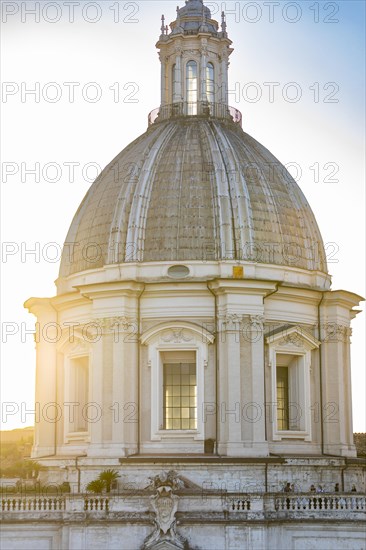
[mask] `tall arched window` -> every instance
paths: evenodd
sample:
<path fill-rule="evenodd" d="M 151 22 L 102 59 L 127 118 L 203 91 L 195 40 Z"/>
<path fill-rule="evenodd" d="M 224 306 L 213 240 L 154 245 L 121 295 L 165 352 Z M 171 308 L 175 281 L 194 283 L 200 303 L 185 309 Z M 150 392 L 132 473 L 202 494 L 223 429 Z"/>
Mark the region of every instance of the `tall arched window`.
<path fill-rule="evenodd" d="M 177 87 L 176 68 L 176 64 L 173 64 L 172 69 L 172 103 L 175 103 L 177 100 Z"/>
<path fill-rule="evenodd" d="M 197 115 L 198 86 L 197 71 L 197 63 L 194 61 L 189 61 L 186 66 L 186 79 L 187 101 L 188 107 L 187 111 L 188 115 Z"/>
<path fill-rule="evenodd" d="M 206 89 L 207 99 L 209 103 L 214 103 L 215 101 L 215 92 L 214 85 L 215 87 L 214 74 L 214 67 L 212 63 L 208 63 L 206 69 Z"/>

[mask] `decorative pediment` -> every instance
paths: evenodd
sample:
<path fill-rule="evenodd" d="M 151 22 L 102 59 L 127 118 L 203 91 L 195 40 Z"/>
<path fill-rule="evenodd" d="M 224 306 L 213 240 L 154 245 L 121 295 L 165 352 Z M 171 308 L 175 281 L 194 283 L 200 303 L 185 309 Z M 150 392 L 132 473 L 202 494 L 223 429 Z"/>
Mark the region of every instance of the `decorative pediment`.
<path fill-rule="evenodd" d="M 90 348 L 80 328 L 71 326 L 62 331 L 62 337 L 58 343 L 58 351 L 62 353 L 66 353 L 70 355 L 85 355 L 90 352 Z"/>
<path fill-rule="evenodd" d="M 301 327 L 297 326 L 287 327 L 274 333 L 266 337 L 266 344 L 275 345 L 281 348 L 304 349 L 308 351 L 319 347 L 320 341 L 315 338 Z"/>
<path fill-rule="evenodd" d="M 86 344 L 83 340 L 77 339 L 70 349 L 69 352 L 70 355 L 85 355 L 89 353 L 89 350 Z"/>
<path fill-rule="evenodd" d="M 149 344 L 153 341 L 158 340 L 163 344 L 168 343 L 180 343 L 178 344 L 188 343 L 199 338 L 201 342 L 213 343 L 214 339 L 214 335 L 201 326 L 186 322 L 173 322 L 163 323 L 152 327 L 141 335 L 141 343 L 145 345 Z"/>

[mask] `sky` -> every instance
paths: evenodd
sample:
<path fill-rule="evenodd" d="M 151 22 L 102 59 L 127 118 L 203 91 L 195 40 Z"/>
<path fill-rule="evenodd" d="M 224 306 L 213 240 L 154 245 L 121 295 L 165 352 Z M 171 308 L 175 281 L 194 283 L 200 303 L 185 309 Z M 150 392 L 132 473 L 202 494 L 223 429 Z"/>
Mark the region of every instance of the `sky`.
<path fill-rule="evenodd" d="M 2 118 L 1 154 L 2 186 L 1 195 L 2 271 L 1 316 L 2 323 L 1 386 L 3 404 L 14 403 L 14 413 L 3 422 L 2 430 L 33 424 L 35 373 L 35 348 L 32 335 L 35 319 L 22 305 L 29 297 L 54 296 L 61 249 L 73 216 L 96 175 L 127 145 L 146 130 L 148 113 L 160 104 L 160 65 L 155 45 L 160 33 L 161 15 L 165 14 L 167 22 L 174 21 L 177 1 L 91 2 L 2 2 L 1 48 L 2 80 L 1 112 Z M 365 106 L 365 2 L 348 0 L 337 2 L 205 2 L 219 21 L 221 11 L 226 10 L 228 31 L 235 50 L 231 57 L 229 103 L 243 113 L 243 129 L 266 146 L 290 171 L 300 185 L 316 216 L 326 248 L 333 289 L 345 289 L 365 296 L 364 226 Z M 354 432 L 365 431 L 365 389 L 364 312 L 352 322 L 352 379 Z"/>

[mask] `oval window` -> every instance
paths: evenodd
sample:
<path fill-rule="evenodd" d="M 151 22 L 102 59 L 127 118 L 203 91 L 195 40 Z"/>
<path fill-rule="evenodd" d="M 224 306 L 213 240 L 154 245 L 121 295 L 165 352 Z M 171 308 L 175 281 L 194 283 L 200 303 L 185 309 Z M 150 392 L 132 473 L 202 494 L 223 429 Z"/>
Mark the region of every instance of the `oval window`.
<path fill-rule="evenodd" d="M 187 277 L 190 273 L 190 271 L 188 267 L 184 265 L 174 265 L 176 266 L 171 266 L 168 270 L 168 276 L 176 279 L 183 278 Z"/>

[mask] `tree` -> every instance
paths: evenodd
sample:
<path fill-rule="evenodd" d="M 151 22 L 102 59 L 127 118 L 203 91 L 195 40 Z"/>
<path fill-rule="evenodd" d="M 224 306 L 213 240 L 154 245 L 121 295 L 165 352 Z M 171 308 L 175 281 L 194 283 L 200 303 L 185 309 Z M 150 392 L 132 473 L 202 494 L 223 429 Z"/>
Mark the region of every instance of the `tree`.
<path fill-rule="evenodd" d="M 120 477 L 117 471 L 112 469 L 102 471 L 97 479 L 101 481 L 105 484 L 106 492 L 110 493 L 112 485 Z"/>
<path fill-rule="evenodd" d="M 105 484 L 102 480 L 98 479 L 89 482 L 86 488 L 87 491 L 92 492 L 98 494 L 102 493 L 103 490 L 105 486 Z"/>

